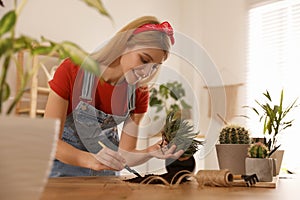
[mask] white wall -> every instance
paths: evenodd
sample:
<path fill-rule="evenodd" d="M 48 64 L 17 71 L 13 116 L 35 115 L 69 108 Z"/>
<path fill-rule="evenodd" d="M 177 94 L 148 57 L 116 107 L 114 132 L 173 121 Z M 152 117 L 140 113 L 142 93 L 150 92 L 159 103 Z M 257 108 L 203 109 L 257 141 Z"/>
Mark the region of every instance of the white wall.
<path fill-rule="evenodd" d="M 168 19 L 176 27 L 177 22 L 180 17 L 178 14 L 180 10 L 178 4 L 179 0 L 166 0 L 162 1 L 156 0 L 149 1 L 143 0 L 128 0 L 124 1 L 114 0 L 104 0 L 103 3 L 113 18 L 113 22 L 101 15 L 95 10 L 87 6 L 83 1 L 77 0 L 28 0 L 21 14 L 17 29 L 19 33 L 26 34 L 37 38 L 43 36 L 50 38 L 56 41 L 68 40 L 76 42 L 86 50 L 91 52 L 99 44 L 107 39 L 124 25 L 134 18 L 144 15 L 156 15 L 160 20 Z M 6 9 L 12 6 L 12 1 L 4 1 L 6 5 Z"/>
<path fill-rule="evenodd" d="M 246 46 L 246 24 L 245 20 L 247 0 L 150 0 L 102 0 L 105 6 L 113 18 L 113 23 L 107 18 L 99 14 L 94 10 L 88 7 L 81 0 L 29 0 L 21 15 L 18 24 L 17 33 L 24 34 L 38 38 L 41 36 L 58 41 L 69 40 L 78 44 L 87 51 L 92 51 L 100 44 L 110 37 L 124 25 L 134 18 L 144 15 L 154 15 L 163 20 L 168 20 L 173 26 L 178 33 L 186 36 L 205 49 L 210 57 L 217 67 L 224 84 L 230 84 L 243 83 L 245 79 L 245 67 L 246 58 L 245 54 Z M 199 125 L 201 133 L 205 134 L 210 125 L 210 118 L 207 117 L 208 93 L 204 88 L 205 80 L 199 73 L 195 73 L 188 62 L 176 55 L 172 55 L 165 65 L 173 67 L 185 76 L 190 83 L 198 102 L 199 109 L 195 111 L 200 117 Z M 208 161 L 205 167 L 212 168 L 218 167 L 214 156 L 208 156 Z M 0 16 L 12 5 L 12 1 L 4 1 L 6 8 L 0 8 Z M 241 95 L 239 104 L 243 105 L 244 93 L 242 88 L 240 94 Z"/>
<path fill-rule="evenodd" d="M 185 33 L 197 41 L 206 50 L 219 72 L 224 85 L 230 85 L 234 84 L 245 83 L 246 71 L 246 27 L 246 8 L 245 1 L 237 0 L 228 0 L 224 1 L 216 0 L 189 0 L 188 3 L 184 3 L 183 10 L 184 15 L 181 26 L 181 31 Z M 200 99 L 200 111 L 201 113 L 200 130 L 208 137 L 207 133 L 212 134 L 219 134 L 217 133 L 210 133 L 209 130 L 212 123 L 211 118 L 207 117 L 208 103 L 208 90 L 203 88 L 205 80 L 205 76 L 202 81 L 194 81 L 197 86 Z M 217 168 L 217 162 L 214 148 L 212 147 L 205 159 L 205 168 Z M 240 96 L 237 103 L 238 108 L 241 108 L 244 104 L 245 88 L 244 84 L 238 91 Z M 238 118 L 236 118 L 232 121 L 244 123 Z M 239 109 L 238 111 L 241 115 L 243 111 Z M 201 159 L 203 158 L 199 155 L 196 155 Z"/>

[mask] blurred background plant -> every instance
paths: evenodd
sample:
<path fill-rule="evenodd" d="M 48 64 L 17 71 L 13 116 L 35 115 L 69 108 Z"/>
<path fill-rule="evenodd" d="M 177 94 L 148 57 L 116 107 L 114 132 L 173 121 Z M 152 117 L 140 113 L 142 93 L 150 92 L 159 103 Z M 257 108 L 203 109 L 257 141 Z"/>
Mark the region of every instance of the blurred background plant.
<path fill-rule="evenodd" d="M 0 64 L 1 68 L 0 73 L 0 115 L 3 111 L 3 103 L 8 100 L 11 94 L 11 88 L 7 80 L 7 76 L 9 67 L 14 65 L 18 74 L 21 76 L 21 85 L 15 96 L 12 102 L 7 109 L 6 114 L 10 114 L 24 93 L 26 88 L 25 88 L 32 75 L 38 70 L 38 66 L 26 66 L 26 70 L 22 72 L 21 66 L 17 63 L 16 54 L 21 51 L 26 51 L 29 55 L 31 57 L 35 55 L 48 55 L 50 56 L 55 55 L 62 59 L 68 57 L 76 64 L 87 70 L 96 74 L 100 73 L 97 63 L 93 59 L 88 56 L 88 53 L 75 43 L 70 41 L 55 42 L 44 37 L 37 39 L 24 35 L 18 36 L 15 31 L 20 14 L 27 1 L 28 0 L 23 0 L 18 3 L 18 1 L 14 0 L 14 8 L 3 15 L 0 19 Z M 102 15 L 112 19 L 100 0 L 81 0 L 87 5 L 97 10 Z M 5 1 L 0 0 L 0 9 L 5 6 Z"/>
<path fill-rule="evenodd" d="M 192 107 L 184 100 L 185 94 L 186 96 L 185 91 L 181 83 L 177 81 L 170 81 L 160 85 L 157 89 L 156 87 L 151 88 L 150 93 L 150 99 L 149 103 L 150 107 L 152 107 L 156 108 L 156 113 L 163 111 L 168 115 L 171 112 L 180 112 L 182 117 L 185 118 L 189 118 L 190 116 L 190 111 Z M 160 117 L 158 115 L 154 117 L 154 120 L 156 120 Z"/>

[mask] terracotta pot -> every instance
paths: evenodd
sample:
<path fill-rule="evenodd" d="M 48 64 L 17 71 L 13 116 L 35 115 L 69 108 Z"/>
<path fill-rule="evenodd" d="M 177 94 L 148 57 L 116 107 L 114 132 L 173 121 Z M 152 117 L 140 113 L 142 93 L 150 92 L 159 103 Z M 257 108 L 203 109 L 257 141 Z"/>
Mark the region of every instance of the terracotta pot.
<path fill-rule="evenodd" d="M 219 167 L 221 169 L 227 169 L 233 174 L 245 174 L 245 159 L 246 159 L 249 146 L 249 144 L 216 144 L 216 149 Z"/>
<path fill-rule="evenodd" d="M 247 175 L 256 174 L 260 182 L 271 182 L 273 179 L 273 163 L 274 163 L 272 158 L 246 158 L 245 162 L 246 172 Z"/>

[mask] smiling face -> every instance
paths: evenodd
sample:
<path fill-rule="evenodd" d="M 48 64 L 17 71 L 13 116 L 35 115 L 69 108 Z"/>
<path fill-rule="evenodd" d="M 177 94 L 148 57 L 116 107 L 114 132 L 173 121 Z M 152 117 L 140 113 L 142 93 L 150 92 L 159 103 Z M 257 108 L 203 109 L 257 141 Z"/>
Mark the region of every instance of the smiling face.
<path fill-rule="evenodd" d="M 160 49 L 150 48 L 142 48 L 134 50 L 130 50 L 121 56 L 120 61 L 120 65 L 126 80 L 129 84 L 135 84 L 140 81 L 146 78 L 147 78 L 154 73 L 155 73 L 160 64 L 166 59 L 166 52 Z"/>

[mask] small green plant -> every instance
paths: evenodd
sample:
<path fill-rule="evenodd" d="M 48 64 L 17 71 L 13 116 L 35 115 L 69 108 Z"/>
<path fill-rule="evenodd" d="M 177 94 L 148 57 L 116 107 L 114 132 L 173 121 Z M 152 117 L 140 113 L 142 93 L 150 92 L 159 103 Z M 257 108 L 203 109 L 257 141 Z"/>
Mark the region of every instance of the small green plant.
<path fill-rule="evenodd" d="M 260 142 L 255 143 L 251 144 L 248 150 L 248 156 L 251 158 L 265 158 L 269 157 L 269 151 L 267 147 L 267 146 Z"/>
<path fill-rule="evenodd" d="M 259 121 L 264 123 L 263 124 L 263 131 L 265 142 L 264 142 L 268 149 L 270 153 L 269 154 L 271 155 L 281 146 L 277 144 L 277 138 L 279 133 L 285 129 L 292 126 L 292 122 L 295 120 L 286 120 L 287 114 L 294 108 L 298 106 L 297 103 L 296 105 L 297 99 L 295 99 L 290 105 L 285 108 L 283 106 L 284 92 L 282 89 L 281 92 L 279 102 L 278 104 L 274 104 L 271 97 L 270 93 L 266 90 L 263 94 L 266 99 L 266 102 L 262 103 L 256 100 L 254 101 L 258 104 L 259 108 L 251 107 L 250 107 L 259 117 Z"/>
<path fill-rule="evenodd" d="M 219 140 L 220 144 L 249 144 L 250 142 L 249 132 L 244 127 L 236 125 L 226 125 L 221 131 L 219 135 Z"/>
<path fill-rule="evenodd" d="M 190 124 L 188 120 L 184 119 L 181 118 L 181 114 L 180 113 L 175 111 L 172 111 L 167 115 L 164 127 L 162 131 L 162 145 L 165 140 L 171 147 L 174 143 L 177 147 L 176 151 L 181 149 L 185 150 L 184 154 L 180 157 L 189 157 L 193 155 L 198 149 L 199 145 L 203 145 L 203 142 L 199 141 L 195 139 L 198 134 L 198 132 L 194 132 L 193 127 L 194 126 Z"/>
<path fill-rule="evenodd" d="M 185 91 L 182 85 L 182 84 L 177 81 L 172 81 L 174 82 L 168 82 L 159 86 L 159 88 L 155 88 L 155 87 L 151 88 L 150 93 L 150 99 L 149 103 L 150 107 L 155 107 L 156 109 L 156 113 L 158 113 L 161 111 L 165 111 L 166 115 L 172 111 L 178 112 L 179 111 L 183 113 L 184 111 L 188 111 L 192 108 L 191 107 L 184 99 L 185 95 Z M 158 116 L 155 116 L 155 120 L 159 118 Z M 183 114 L 181 116 L 185 117 Z"/>

